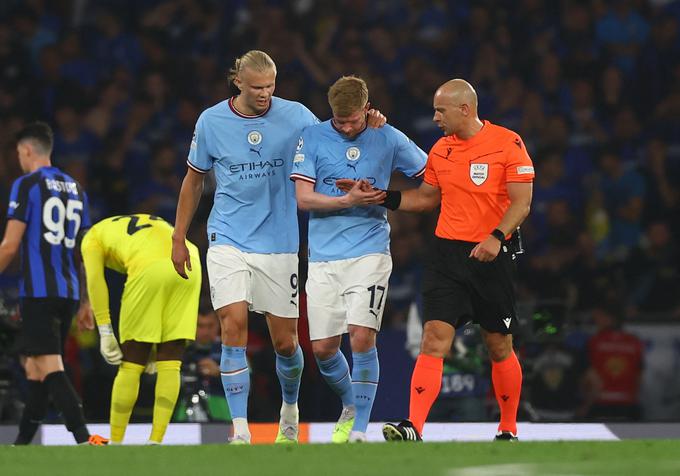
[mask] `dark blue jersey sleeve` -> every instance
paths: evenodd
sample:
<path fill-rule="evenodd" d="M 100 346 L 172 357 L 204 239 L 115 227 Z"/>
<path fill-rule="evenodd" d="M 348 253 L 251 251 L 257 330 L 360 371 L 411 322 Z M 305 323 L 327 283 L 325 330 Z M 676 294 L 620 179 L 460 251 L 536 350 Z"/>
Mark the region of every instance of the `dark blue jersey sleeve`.
<path fill-rule="evenodd" d="M 7 217 L 10 219 L 16 219 L 27 223 L 31 208 L 31 204 L 29 198 L 29 194 L 30 186 L 29 181 L 25 180 L 26 176 L 23 176 L 14 181 L 11 189 Z"/>

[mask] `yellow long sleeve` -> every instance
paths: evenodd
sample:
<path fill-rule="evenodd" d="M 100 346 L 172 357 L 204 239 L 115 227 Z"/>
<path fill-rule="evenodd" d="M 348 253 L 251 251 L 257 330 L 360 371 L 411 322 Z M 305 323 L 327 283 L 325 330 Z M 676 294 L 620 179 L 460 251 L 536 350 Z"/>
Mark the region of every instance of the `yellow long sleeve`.
<path fill-rule="evenodd" d="M 92 230 L 86 234 L 81 246 L 82 257 L 86 272 L 87 288 L 91 305 L 97 325 L 111 324 L 109 302 L 109 293 L 104 273 L 105 267 L 105 253 Z"/>

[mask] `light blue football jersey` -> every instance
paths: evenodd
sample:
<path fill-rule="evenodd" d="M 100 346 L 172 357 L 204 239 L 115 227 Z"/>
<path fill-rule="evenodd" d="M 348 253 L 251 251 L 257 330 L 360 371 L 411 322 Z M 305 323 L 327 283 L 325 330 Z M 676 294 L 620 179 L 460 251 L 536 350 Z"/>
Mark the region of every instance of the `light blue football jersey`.
<path fill-rule="evenodd" d="M 315 191 L 332 197 L 344 194 L 334 185 L 338 178 L 366 179 L 375 187 L 387 190 L 393 170 L 398 170 L 410 177 L 418 177 L 424 173 L 427 155 L 400 131 L 389 125 L 378 128 L 367 128 L 355 138 L 349 139 L 337 131 L 329 120 L 306 128 L 301 135 L 293 160 L 292 180 L 304 180 L 315 184 Z M 309 261 L 316 262 L 353 258 L 376 253 L 389 254 L 389 237 L 390 229 L 387 219 L 387 211 L 383 206 L 354 207 L 337 211 L 310 213 L 308 237 L 309 245 Z"/>
<path fill-rule="evenodd" d="M 273 97 L 270 108 L 263 114 L 255 116 L 247 116 L 240 113 L 233 107 L 233 97 L 203 111 L 197 122 L 187 161 L 189 167 L 200 173 L 205 173 L 214 168 L 216 181 L 213 207 L 208 220 L 207 231 L 210 246 L 224 244 L 233 246 L 245 252 L 256 253 L 298 253 L 299 237 L 294 185 L 289 181 L 292 165 L 291 159 L 300 134 L 305 127 L 319 122 L 315 115 L 300 103 Z"/>

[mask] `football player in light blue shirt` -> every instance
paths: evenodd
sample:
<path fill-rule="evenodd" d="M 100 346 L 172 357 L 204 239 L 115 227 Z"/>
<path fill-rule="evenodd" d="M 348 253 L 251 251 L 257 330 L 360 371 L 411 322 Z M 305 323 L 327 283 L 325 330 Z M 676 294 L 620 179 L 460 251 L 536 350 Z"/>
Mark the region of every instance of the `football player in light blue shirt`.
<path fill-rule="evenodd" d="M 184 239 L 202 194 L 204 174 L 213 169 L 216 180 L 216 190 L 207 228 L 209 244 L 207 263 L 212 303 L 220 319 L 223 344 L 221 366 L 222 379 L 234 426 L 233 444 L 250 443 L 247 419 L 247 405 L 250 383 L 246 354 L 248 310 L 265 314 L 276 354 L 276 369 L 282 389 L 281 418 L 276 443 L 297 442 L 299 414 L 297 404 L 303 359 L 297 336 L 298 300 L 298 238 L 297 209 L 294 187 L 289 178 L 296 141 L 304 127 L 318 123 L 318 119 L 303 104 L 274 97 L 276 67 L 272 59 L 263 51 L 251 50 L 236 60 L 229 76 L 241 93 L 203 111 L 197 122 L 187 161 L 188 169 L 180 191 L 173 241 L 172 260 L 179 275 L 186 278 L 185 267 L 192 269 Z M 384 124 L 384 116 L 375 111 L 376 124 Z"/>
<path fill-rule="evenodd" d="M 343 410 L 332 437 L 333 442 L 364 441 L 379 378 L 379 366 L 376 345 L 376 334 L 380 327 L 392 264 L 389 252 L 389 227 L 386 208 L 382 207 L 392 172 L 397 170 L 410 177 L 418 177 L 424 173 L 427 155 L 398 130 L 388 125 L 378 129 L 367 129 L 368 91 L 365 83 L 360 77 L 341 77 L 330 89 L 328 95 L 333 115 L 331 120 L 307 127 L 303 132 L 294 155 L 291 179 L 295 180 L 298 207 L 311 211 L 309 223 L 309 268 L 306 288 L 310 335 L 315 356 L 323 377 L 341 398 Z M 339 350 L 342 336 L 346 331 L 350 334 L 353 362 L 351 377 L 347 360 Z M 336 180 L 353 179 L 356 183 L 347 194 L 336 187 Z"/>
<path fill-rule="evenodd" d="M 248 310 L 265 314 L 276 353 L 276 368 L 282 390 L 281 420 L 276 442 L 296 442 L 298 435 L 298 393 L 304 359 L 297 338 L 297 310 L 298 236 L 297 211 L 293 187 L 289 186 L 290 160 L 298 136 L 303 128 L 318 122 L 314 114 L 300 103 L 274 97 L 276 67 L 272 59 L 262 51 L 252 50 L 238 58 L 229 76 L 241 93 L 203 111 L 196 124 L 187 161 L 188 168 L 180 193 L 173 239 L 172 259 L 178 273 L 185 278 L 185 267 L 192 269 L 184 239 L 202 194 L 204 175 L 213 169 L 217 186 L 207 228 L 209 244 L 207 263 L 212 303 L 220 319 L 223 343 L 221 365 L 222 380 L 234 425 L 233 444 L 250 443 L 247 419 L 247 405 L 250 383 L 246 354 Z"/>

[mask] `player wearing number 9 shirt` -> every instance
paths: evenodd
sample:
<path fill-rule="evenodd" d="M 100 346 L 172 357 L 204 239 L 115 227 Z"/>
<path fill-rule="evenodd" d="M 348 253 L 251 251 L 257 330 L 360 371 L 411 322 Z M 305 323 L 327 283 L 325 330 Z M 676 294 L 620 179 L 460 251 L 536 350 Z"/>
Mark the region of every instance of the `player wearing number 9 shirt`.
<path fill-rule="evenodd" d="M 195 266 L 187 274 L 188 280 L 178 276 L 168 256 L 172 247 L 172 226 L 160 218 L 145 214 L 113 216 L 96 223 L 85 235 L 81 248 L 86 273 L 89 302 L 99 329 L 101 353 L 109 364 L 120 365 L 113 385 L 110 419 L 112 445 L 121 443 L 138 394 L 140 377 L 146 366 L 153 345 L 157 344 L 156 366 L 157 372 L 152 428 L 149 443 L 161 443 L 171 417 L 179 393 L 181 360 L 187 340 L 194 340 L 196 334 L 198 305 L 201 283 L 201 271 L 198 250 L 191 242 L 185 242 Z M 121 303 L 119 327 L 120 348 L 112 330 L 109 306 L 109 295 L 104 275 L 105 267 L 127 275 Z"/>
<path fill-rule="evenodd" d="M 87 197 L 79 184 L 71 177 L 50 164 L 54 133 L 46 123 L 36 122 L 26 126 L 17 136 L 17 150 L 21 169 L 26 174 L 16 180 L 11 189 L 6 232 L 0 247 L 0 272 L 4 271 L 17 252 L 21 250 L 20 306 L 22 319 L 22 329 L 20 339 L 21 353 L 26 356 L 25 367 L 28 384 L 27 399 L 15 444 L 29 444 L 46 414 L 49 394 L 63 416 L 67 427 L 79 444 L 103 445 L 108 441 L 96 435 L 90 435 L 87 429 L 80 400 L 65 373 L 62 359 L 63 345 L 78 305 L 80 286 L 75 249 L 81 232 L 91 226 Z"/>

